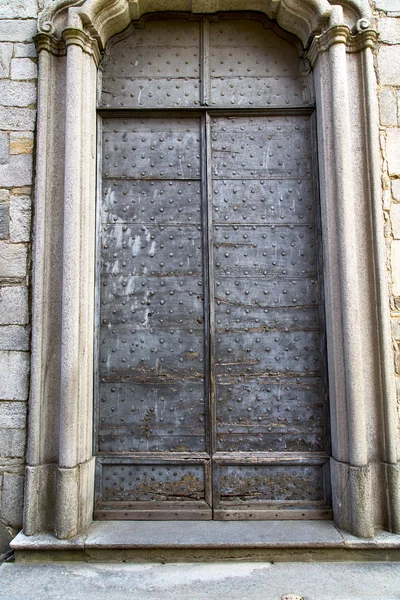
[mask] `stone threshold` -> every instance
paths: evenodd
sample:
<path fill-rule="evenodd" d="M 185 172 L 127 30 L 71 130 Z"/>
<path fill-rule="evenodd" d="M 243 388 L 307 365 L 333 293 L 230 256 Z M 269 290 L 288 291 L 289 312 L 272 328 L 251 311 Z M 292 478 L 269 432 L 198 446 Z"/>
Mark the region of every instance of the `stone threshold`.
<path fill-rule="evenodd" d="M 309 561 L 356 560 L 389 560 L 400 561 L 400 536 L 385 532 L 378 532 L 375 538 L 369 539 L 358 538 L 338 529 L 332 521 L 137 521 L 105 521 L 93 523 L 85 535 L 61 541 L 52 534 L 46 533 L 30 536 L 19 533 L 11 544 L 16 554 L 16 562 L 31 562 L 57 560 L 112 561 L 116 562 L 129 561 L 139 562 L 154 561 L 164 562 L 185 561 L 199 561 L 244 559 L 282 561 L 291 560 Z"/>

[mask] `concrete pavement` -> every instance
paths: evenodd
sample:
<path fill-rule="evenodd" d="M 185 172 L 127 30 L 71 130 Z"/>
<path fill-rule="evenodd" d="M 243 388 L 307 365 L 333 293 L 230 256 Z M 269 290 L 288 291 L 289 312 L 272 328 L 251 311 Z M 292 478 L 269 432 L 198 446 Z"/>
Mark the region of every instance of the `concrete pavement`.
<path fill-rule="evenodd" d="M 400 563 L 294 563 L 232 562 L 200 564 L 188 563 L 154 564 L 61 562 L 49 564 L 4 563 L 0 568 L 0 600 L 7 600 L 234 600 L 279 600 L 283 595 L 294 594 L 308 600 L 391 600 L 400 599 Z"/>

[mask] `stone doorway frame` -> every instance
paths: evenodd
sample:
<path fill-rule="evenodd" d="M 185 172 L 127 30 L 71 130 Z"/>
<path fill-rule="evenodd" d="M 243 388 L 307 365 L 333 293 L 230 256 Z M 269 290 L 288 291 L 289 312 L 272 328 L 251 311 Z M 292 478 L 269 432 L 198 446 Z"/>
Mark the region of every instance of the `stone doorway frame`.
<path fill-rule="evenodd" d="M 145 13 L 172 10 L 203 14 L 237 9 L 259 11 L 302 40 L 306 59 L 314 70 L 318 143 L 331 412 L 333 510 L 336 525 L 361 537 L 373 537 L 378 527 L 400 534 L 400 478 L 398 421 L 390 324 L 381 196 L 378 113 L 372 52 L 377 38 L 367 0 L 343 0 L 343 5 L 332 5 L 326 0 L 170 0 L 56 0 L 42 13 L 38 25 L 39 80 L 33 270 L 33 308 L 32 363 L 24 521 L 24 534 L 35 535 L 47 530 L 63 540 L 86 532 L 92 521 L 94 465 L 92 449 L 94 292 L 96 173 L 96 109 L 97 69 L 107 41 Z"/>

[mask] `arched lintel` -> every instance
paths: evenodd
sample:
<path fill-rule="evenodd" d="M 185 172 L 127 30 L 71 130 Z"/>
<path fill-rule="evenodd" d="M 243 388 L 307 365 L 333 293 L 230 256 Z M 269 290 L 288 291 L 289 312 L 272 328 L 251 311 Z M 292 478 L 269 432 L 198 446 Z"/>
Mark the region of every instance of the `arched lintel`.
<path fill-rule="evenodd" d="M 104 49 L 108 40 L 128 27 L 131 21 L 139 18 L 146 13 L 167 11 L 176 11 L 194 13 L 206 13 L 210 14 L 223 11 L 235 11 L 239 10 L 258 11 L 275 20 L 281 28 L 298 37 L 305 48 L 309 46 L 314 36 L 321 33 L 330 27 L 344 24 L 343 7 L 349 7 L 355 16 L 352 28 L 354 33 L 368 27 L 371 15 L 368 0 L 338 0 L 338 4 L 332 4 L 327 0 L 170 0 L 96 0 L 57 0 L 42 12 L 38 24 L 39 33 L 50 34 L 60 40 L 65 29 L 80 29 L 86 32 L 97 41 L 100 52 Z"/>

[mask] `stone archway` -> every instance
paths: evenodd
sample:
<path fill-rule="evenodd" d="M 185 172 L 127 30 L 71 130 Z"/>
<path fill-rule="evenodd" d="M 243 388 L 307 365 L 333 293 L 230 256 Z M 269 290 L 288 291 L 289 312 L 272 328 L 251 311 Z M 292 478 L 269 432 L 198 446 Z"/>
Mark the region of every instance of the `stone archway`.
<path fill-rule="evenodd" d="M 334 520 L 339 526 L 361 536 L 372 537 L 376 526 L 400 532 L 400 496 L 396 405 L 388 314 L 379 173 L 377 113 L 372 54 L 376 33 L 369 21 L 368 2 L 347 2 L 342 6 L 324 1 L 240 2 L 240 9 L 259 10 L 300 39 L 315 75 L 325 270 L 328 356 L 330 381 L 332 436 L 332 477 Z M 33 303 L 33 346 L 29 442 L 24 530 L 27 536 L 50 530 L 63 540 L 86 530 L 92 520 L 93 498 L 92 415 L 95 197 L 96 193 L 96 83 L 98 62 L 108 40 L 142 14 L 166 9 L 165 2 L 116 0 L 63 1 L 51 5 L 42 15 L 36 40 L 39 53 L 39 93 Z M 193 1 L 168 3 L 168 10 L 208 13 L 238 9 L 236 1 Z"/>

